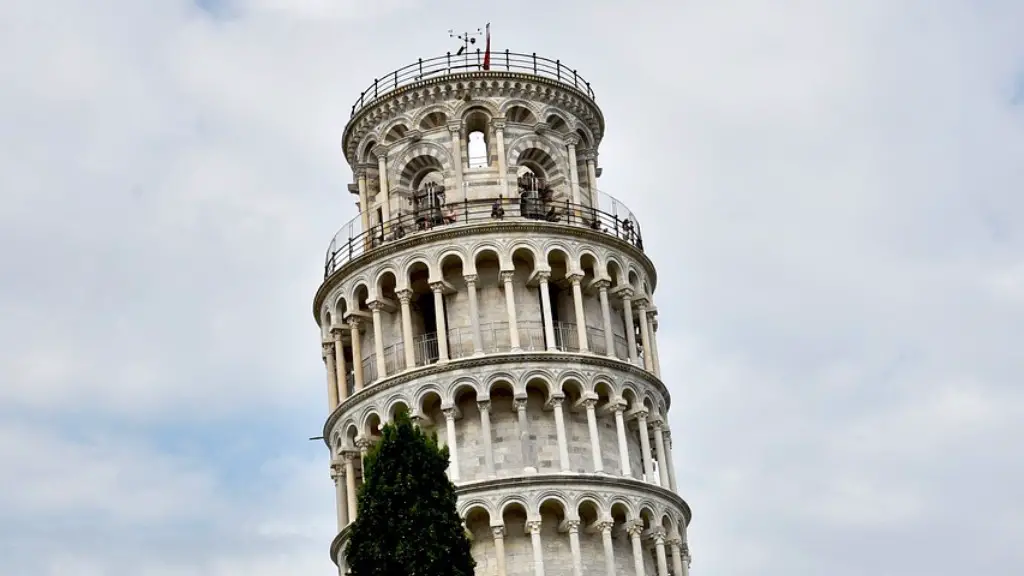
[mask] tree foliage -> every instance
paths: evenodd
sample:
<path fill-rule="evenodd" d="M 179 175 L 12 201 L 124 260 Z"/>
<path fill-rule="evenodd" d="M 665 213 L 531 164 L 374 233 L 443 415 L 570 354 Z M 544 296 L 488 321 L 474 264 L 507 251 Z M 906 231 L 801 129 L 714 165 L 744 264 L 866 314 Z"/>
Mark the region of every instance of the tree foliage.
<path fill-rule="evenodd" d="M 346 551 L 347 562 L 353 576 L 473 576 L 475 563 L 470 554 L 470 543 L 456 508 L 455 488 L 446 475 L 449 459 L 448 448 L 439 448 L 435 435 L 429 435 L 416 426 L 403 414 L 394 423 L 384 426 L 381 440 L 370 449 L 363 462 L 364 482 L 359 491 L 357 517 L 351 526 Z"/>

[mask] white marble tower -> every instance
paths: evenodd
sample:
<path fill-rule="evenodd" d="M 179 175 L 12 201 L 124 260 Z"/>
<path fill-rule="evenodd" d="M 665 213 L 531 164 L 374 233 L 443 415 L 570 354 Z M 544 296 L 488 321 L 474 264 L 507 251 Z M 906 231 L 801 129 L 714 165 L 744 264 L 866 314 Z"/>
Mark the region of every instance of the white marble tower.
<path fill-rule="evenodd" d="M 598 150 L 605 122 L 589 84 L 570 67 L 535 55 L 494 52 L 487 70 L 479 53 L 422 60 L 379 78 L 360 96 L 342 138 L 343 152 L 356 177 L 348 190 L 357 197 L 361 214 L 333 238 L 313 310 L 321 331 L 328 386 L 328 415 L 324 428 L 337 495 L 338 532 L 330 554 L 344 574 L 347 526 L 356 516 L 356 489 L 361 480 L 360 454 L 378 438 L 380 426 L 406 411 L 425 429 L 434 429 L 451 451 L 450 477 L 458 489 L 460 512 L 472 537 L 478 575 L 504 576 L 583 575 L 685 576 L 690 562 L 686 533 L 692 513 L 678 493 L 667 419 L 670 398 L 659 369 L 654 265 L 644 253 L 639 224 L 622 203 L 598 191 Z"/>

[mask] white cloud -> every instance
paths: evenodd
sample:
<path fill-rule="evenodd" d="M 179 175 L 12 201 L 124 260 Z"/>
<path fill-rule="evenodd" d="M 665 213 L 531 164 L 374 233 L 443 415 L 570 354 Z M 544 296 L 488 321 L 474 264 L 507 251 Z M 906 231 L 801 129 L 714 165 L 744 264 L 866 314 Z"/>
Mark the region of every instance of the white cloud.
<path fill-rule="evenodd" d="M 811 3 L 731 0 L 711 3 L 524 3 L 492 20 L 497 46 L 561 57 L 592 82 L 609 125 L 601 156 L 602 186 L 637 213 L 659 272 L 660 345 L 666 379 L 675 394 L 671 421 L 683 491 L 693 508 L 694 573 L 762 574 L 766 567 L 791 574 L 1009 574 L 1020 563 L 1017 486 L 1021 483 L 1021 330 L 1022 108 L 1010 106 L 1024 65 L 1020 7 L 1010 2 Z M 281 459 L 281 435 L 320 426 L 323 375 L 309 307 L 328 238 L 353 212 L 338 138 L 358 92 L 385 71 L 450 48 L 447 28 L 475 28 L 495 15 L 480 3 L 204 1 L 210 13 L 185 0 L 138 3 L 109 0 L 99 3 L 4 3 L 0 15 L 0 61 L 8 123 L 0 137 L 0 257 L 7 273 L 0 282 L 0 402 L 12 417 L 0 430 L 0 515 L 49 520 L 27 524 L 11 537 L 21 551 L 0 560 L 0 571 L 118 575 L 327 573 L 334 505 L 324 458 Z M 241 439 L 265 448 L 254 458 L 223 462 L 203 449 Z M 82 541 L 55 554 L 44 542 L 64 531 Z M 932 554 L 940 535 L 956 534 L 955 553 Z M 187 453 L 171 450 L 163 438 L 180 436 Z M 106 519 L 84 531 L 78 525 L 96 517 Z"/>

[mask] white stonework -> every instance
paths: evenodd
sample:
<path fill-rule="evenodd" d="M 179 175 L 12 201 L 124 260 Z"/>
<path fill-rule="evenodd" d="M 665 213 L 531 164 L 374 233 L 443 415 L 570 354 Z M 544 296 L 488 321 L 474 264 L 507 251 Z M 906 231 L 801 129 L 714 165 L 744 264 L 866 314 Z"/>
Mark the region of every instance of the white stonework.
<path fill-rule="evenodd" d="M 657 344 L 656 271 L 644 253 L 637 222 L 622 204 L 597 190 L 597 152 L 605 124 L 587 84 L 572 71 L 552 61 L 497 52 L 491 70 L 428 66 L 396 72 L 359 99 L 341 142 L 355 176 L 351 187 L 362 212 L 332 240 L 314 307 L 327 374 L 329 415 L 323 433 L 330 450 L 339 530 L 330 552 L 343 575 L 346 526 L 357 517 L 355 493 L 362 478 L 360 455 L 379 437 L 380 427 L 403 411 L 449 446 L 452 456 L 449 476 L 458 488 L 460 512 L 472 537 L 478 574 L 496 576 L 590 575 L 683 576 L 691 560 L 686 538 L 691 510 L 678 494 L 668 426 L 669 393 L 661 380 Z M 470 167 L 470 136 L 484 138 L 486 165 Z"/>

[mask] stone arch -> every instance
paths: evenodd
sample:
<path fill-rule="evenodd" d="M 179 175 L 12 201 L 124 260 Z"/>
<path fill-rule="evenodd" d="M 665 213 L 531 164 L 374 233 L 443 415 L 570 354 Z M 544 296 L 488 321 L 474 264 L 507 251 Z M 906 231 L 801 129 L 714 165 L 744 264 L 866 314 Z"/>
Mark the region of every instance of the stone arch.
<path fill-rule="evenodd" d="M 554 394 L 561 391 L 555 388 L 554 379 L 551 373 L 545 370 L 537 369 L 524 374 L 520 381 L 522 385 L 522 390 L 526 391 L 528 387 L 532 384 L 543 391 L 545 396 L 544 401 L 549 401 Z"/>
<path fill-rule="evenodd" d="M 535 118 L 540 118 L 541 114 L 535 103 L 529 100 L 518 98 L 511 98 L 502 102 L 499 108 L 501 115 L 509 122 L 516 122 L 509 117 L 509 110 L 517 107 L 524 108 L 534 115 Z"/>
<path fill-rule="evenodd" d="M 669 512 L 663 512 L 660 520 L 658 524 L 664 530 L 667 535 L 675 535 L 679 533 L 677 528 L 678 524 Z"/>
<path fill-rule="evenodd" d="M 413 413 L 413 408 L 407 397 L 403 395 L 399 395 L 390 399 L 389 400 L 385 410 L 385 414 L 388 422 L 394 422 L 395 417 L 400 413 L 399 407 L 404 407 L 406 413 L 410 415 Z"/>
<path fill-rule="evenodd" d="M 649 501 L 645 500 L 640 503 L 638 507 L 638 513 L 637 518 L 643 521 L 644 529 L 648 530 L 656 526 L 656 522 L 659 517 L 655 511 L 655 506 Z"/>
<path fill-rule="evenodd" d="M 432 383 L 423 386 L 416 391 L 414 410 L 417 415 L 421 415 L 421 411 L 425 402 L 429 396 L 433 395 L 437 397 L 443 405 L 445 394 L 438 385 Z"/>
<path fill-rule="evenodd" d="M 621 390 L 620 397 L 626 404 L 627 409 L 631 410 L 642 406 L 641 401 L 641 397 L 635 387 L 630 383 L 623 383 Z"/>
<path fill-rule="evenodd" d="M 370 285 L 365 278 L 360 278 L 351 285 L 351 291 L 350 296 L 352 304 L 352 308 L 350 312 L 363 309 L 365 305 L 373 296 Z"/>
<path fill-rule="evenodd" d="M 511 264 L 510 259 L 505 250 L 497 244 L 489 243 L 482 243 L 473 248 L 472 254 L 472 267 L 475 272 L 480 257 L 487 253 L 491 253 L 496 257 L 499 263 L 499 267 L 504 270 L 508 268 Z"/>
<path fill-rule="evenodd" d="M 507 263 L 511 269 L 516 253 L 523 251 L 527 251 L 532 259 L 533 271 L 539 268 L 547 260 L 541 258 L 534 244 L 529 241 L 519 241 L 514 244 L 506 251 L 507 257 Z M 503 266 L 503 270 L 506 268 Z"/>
<path fill-rule="evenodd" d="M 575 511 L 561 491 L 554 490 L 547 490 L 536 495 L 534 499 L 535 507 L 533 511 L 539 517 L 542 509 L 547 504 L 554 503 L 560 508 L 564 519 L 575 519 Z"/>
<path fill-rule="evenodd" d="M 412 124 L 417 129 L 425 132 L 436 129 L 446 127 L 453 113 L 448 106 L 444 104 L 435 104 L 422 109 L 414 116 Z"/>
<path fill-rule="evenodd" d="M 377 407 L 368 407 L 363 413 L 361 418 L 360 433 L 364 438 L 370 438 L 375 436 L 374 429 L 376 427 L 378 428 L 383 425 L 384 420 Z"/>
<path fill-rule="evenodd" d="M 357 147 L 357 163 L 361 164 L 366 163 L 376 163 L 377 159 L 375 154 L 371 151 L 378 145 L 378 138 L 375 134 L 371 133 L 366 135 Z"/>
<path fill-rule="evenodd" d="M 520 394 L 524 392 L 524 388 L 515 376 L 510 373 L 504 372 L 498 372 L 489 376 L 485 383 L 484 389 L 490 397 L 496 386 L 506 385 L 512 389 L 514 395 Z"/>
<path fill-rule="evenodd" d="M 596 520 L 600 521 L 605 519 L 608 516 L 607 505 L 603 498 L 595 492 L 589 491 L 585 491 L 574 499 L 575 500 L 571 503 L 578 519 L 581 515 L 579 512 L 582 507 L 588 504 L 594 507 L 597 515 Z"/>
<path fill-rule="evenodd" d="M 591 392 L 592 388 L 590 381 L 581 373 L 574 370 L 570 370 L 560 375 L 557 380 L 557 390 L 564 390 L 566 385 L 574 385 L 578 388 L 577 392 L 581 395 L 585 395 Z"/>
<path fill-rule="evenodd" d="M 433 259 L 423 253 L 417 253 L 406 258 L 401 265 L 403 271 L 401 280 L 404 284 L 400 284 L 400 288 L 407 288 L 413 267 L 420 264 L 427 268 L 429 278 L 433 279 L 437 277 L 437 272 L 435 268 L 431 263 Z"/>
<path fill-rule="evenodd" d="M 506 102 L 503 112 L 507 122 L 512 123 L 533 126 L 539 122 L 537 114 L 533 107 L 528 105 L 523 101 L 516 101 L 514 102 Z"/>
<path fill-rule="evenodd" d="M 469 102 L 463 102 L 453 110 L 452 116 L 457 117 L 460 121 L 464 121 L 466 117 L 474 111 L 479 110 L 483 112 L 488 116 L 490 120 L 501 117 L 501 112 L 497 106 L 486 100 L 471 99 Z"/>
<path fill-rule="evenodd" d="M 497 508 L 498 510 L 498 515 L 503 521 L 506 514 L 512 506 L 516 506 L 520 507 L 528 518 L 532 518 L 534 517 L 531 513 L 531 507 L 526 499 L 519 495 L 510 495 L 501 500 Z"/>
<path fill-rule="evenodd" d="M 480 511 L 486 514 L 493 524 L 494 515 L 493 505 L 482 498 L 475 498 L 464 502 L 459 500 L 458 507 L 458 514 L 464 520 L 468 518 L 473 511 Z"/>
<path fill-rule="evenodd" d="M 594 251 L 588 248 L 584 247 L 578 251 L 574 264 L 578 271 L 585 273 L 588 267 L 592 270 L 595 279 L 599 280 L 606 279 L 607 275 L 607 270 L 601 257 Z"/>
<path fill-rule="evenodd" d="M 620 509 L 624 512 L 625 520 L 629 521 L 637 519 L 637 511 L 633 504 L 626 498 L 622 496 L 613 496 L 609 499 L 607 510 L 609 518 L 611 518 L 616 510 L 616 509 Z"/>
<path fill-rule="evenodd" d="M 383 126 L 379 131 L 379 140 L 385 145 L 390 145 L 404 138 L 407 132 L 412 129 L 413 124 L 410 117 L 403 115 L 391 121 Z"/>
<path fill-rule="evenodd" d="M 446 262 L 450 259 L 457 258 L 465 275 L 471 268 L 475 268 L 467 257 L 464 249 L 460 247 L 454 247 L 445 250 L 438 255 L 436 263 L 436 268 L 442 276 Z"/>
<path fill-rule="evenodd" d="M 344 295 L 339 291 L 337 294 L 331 307 L 333 319 L 336 324 L 342 324 L 349 308 L 348 301 Z"/>
<path fill-rule="evenodd" d="M 527 166 L 534 170 L 538 169 L 543 173 L 538 176 L 544 176 L 550 183 L 565 174 L 561 167 L 564 160 L 560 150 L 553 145 L 548 139 L 535 134 L 529 134 L 516 139 L 509 148 L 507 154 L 508 166 L 513 167 Z"/>
<path fill-rule="evenodd" d="M 574 127 L 574 134 L 580 138 L 579 149 L 591 149 L 596 145 L 596 141 L 592 133 L 584 123 L 576 123 Z"/>
<path fill-rule="evenodd" d="M 360 436 L 359 427 L 355 420 L 350 419 L 345 422 L 342 428 L 343 432 L 342 435 L 343 445 L 348 449 L 356 449 L 355 440 Z"/>
<path fill-rule="evenodd" d="M 401 154 L 393 165 L 398 186 L 411 191 L 416 183 L 414 179 L 432 168 L 438 170 L 446 178 L 453 173 L 454 162 L 449 151 L 436 143 L 425 141 L 419 141 L 409 147 Z"/>
<path fill-rule="evenodd" d="M 571 131 L 572 125 L 568 116 L 562 111 L 554 107 L 548 106 L 543 112 L 541 117 L 543 122 L 547 124 L 551 130 L 560 133 Z"/>
<path fill-rule="evenodd" d="M 634 264 L 630 263 L 627 269 L 627 282 L 638 295 L 640 292 L 641 272 Z"/>
<path fill-rule="evenodd" d="M 608 256 L 606 263 L 606 273 L 608 278 L 612 283 L 614 287 L 624 286 L 626 279 L 623 275 L 623 265 L 616 256 Z"/>
<path fill-rule="evenodd" d="M 479 382 L 472 378 L 468 377 L 462 377 L 454 381 L 448 388 L 447 397 L 443 399 L 448 403 L 449 406 L 454 406 L 461 395 L 471 391 L 478 400 L 484 398 L 480 388 Z"/>
<path fill-rule="evenodd" d="M 393 278 L 397 290 L 400 276 L 392 265 L 388 264 L 378 270 L 374 277 L 373 290 L 370 294 L 371 298 L 380 298 L 384 296 L 382 288 L 382 284 L 386 276 L 390 274 Z"/>

